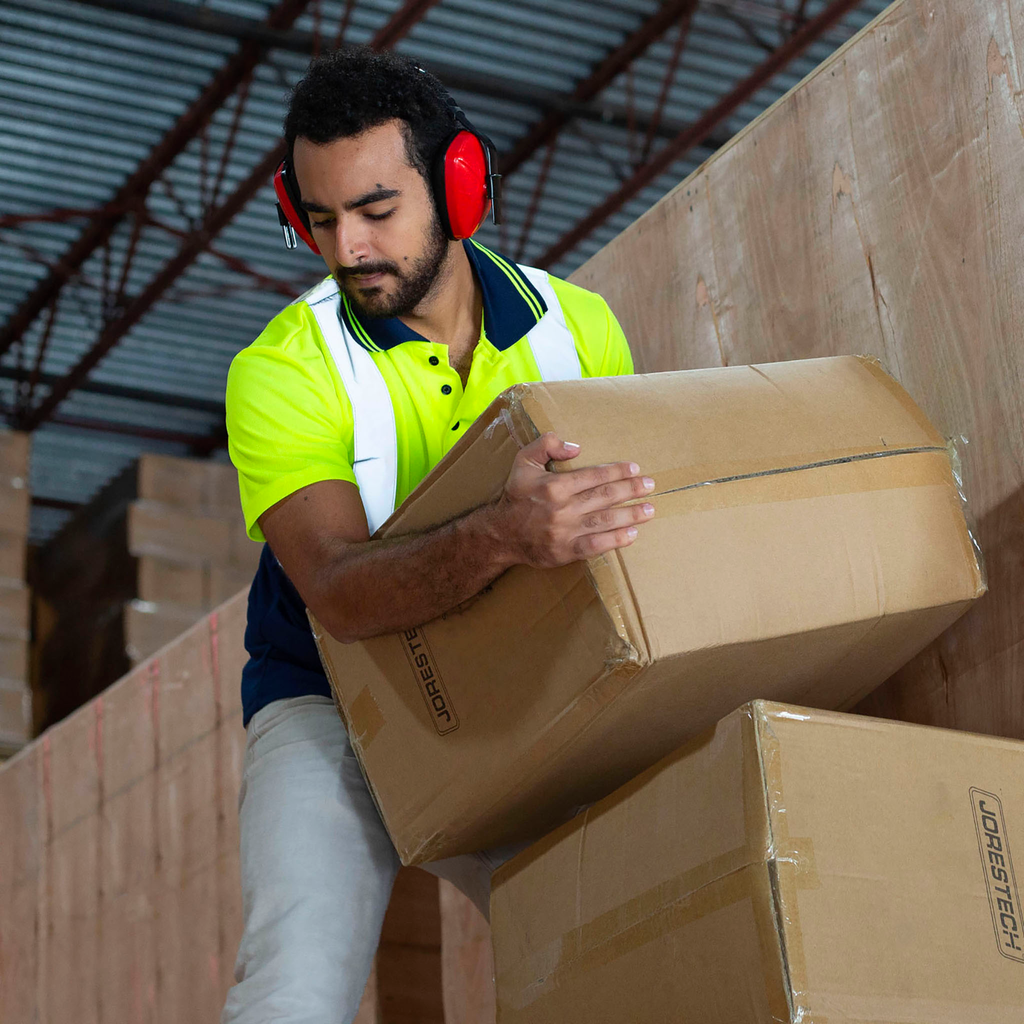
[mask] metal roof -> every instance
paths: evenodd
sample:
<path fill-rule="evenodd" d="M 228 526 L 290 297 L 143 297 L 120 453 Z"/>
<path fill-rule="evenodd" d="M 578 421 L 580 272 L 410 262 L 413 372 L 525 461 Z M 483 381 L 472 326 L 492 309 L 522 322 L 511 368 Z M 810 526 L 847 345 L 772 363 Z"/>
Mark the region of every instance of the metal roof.
<path fill-rule="evenodd" d="M 54 316 L 44 309 L 0 360 L 0 401 L 11 411 L 45 344 L 32 396 L 38 403 L 87 355 L 102 328 L 175 256 L 203 214 L 201 189 L 221 201 L 242 184 L 278 141 L 287 95 L 307 63 L 314 36 L 331 46 L 348 11 L 344 43 L 370 43 L 412 0 L 364 0 L 311 2 L 289 28 L 271 34 L 265 27 L 274 5 L 263 0 L 5 0 L 0 9 L 0 143 L 5 171 L 0 184 L 0 325 L 60 263 L 97 211 L 107 206 L 225 64 L 255 42 L 274 40 L 257 63 L 240 111 L 237 92 L 215 110 L 206 133 L 197 132 L 147 191 L 144 221 L 121 215 L 109 247 L 97 247 L 60 291 Z M 701 0 L 679 50 L 679 27 L 672 26 L 582 104 L 573 92 L 659 10 L 659 0 L 443 0 L 427 5 L 395 47 L 438 73 L 479 128 L 508 155 L 552 109 L 571 112 L 550 154 L 543 144 L 505 178 L 505 226 L 483 228 L 480 239 L 528 263 L 537 261 L 631 175 L 638 163 L 699 118 L 756 70 L 801 15 L 812 20 L 829 6 L 829 0 Z M 228 364 L 285 302 L 323 274 L 323 264 L 309 252 L 284 250 L 268 180 L 35 431 L 31 477 L 34 498 L 31 538 L 40 543 L 80 504 L 144 450 L 189 454 L 222 430 L 223 391 Z M 863 0 L 716 126 L 710 138 L 676 161 L 549 266 L 563 277 L 593 254 L 884 8 L 885 0 Z M 661 105 L 667 70 L 678 55 L 674 75 Z M 134 255 L 121 281 L 126 251 Z M 13 222 L 12 215 L 48 218 Z"/>

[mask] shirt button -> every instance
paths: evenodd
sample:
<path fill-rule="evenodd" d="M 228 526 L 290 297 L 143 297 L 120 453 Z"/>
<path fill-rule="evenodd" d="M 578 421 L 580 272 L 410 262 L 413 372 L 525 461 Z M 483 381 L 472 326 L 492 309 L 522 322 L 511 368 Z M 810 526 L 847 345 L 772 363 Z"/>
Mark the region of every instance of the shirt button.
<path fill-rule="evenodd" d="M 441 387 L 442 394 L 447 395 L 451 394 L 452 390 L 451 385 L 446 384 Z"/>
<path fill-rule="evenodd" d="M 429 357 L 429 364 L 436 367 L 439 363 L 439 358 L 433 355 Z"/>

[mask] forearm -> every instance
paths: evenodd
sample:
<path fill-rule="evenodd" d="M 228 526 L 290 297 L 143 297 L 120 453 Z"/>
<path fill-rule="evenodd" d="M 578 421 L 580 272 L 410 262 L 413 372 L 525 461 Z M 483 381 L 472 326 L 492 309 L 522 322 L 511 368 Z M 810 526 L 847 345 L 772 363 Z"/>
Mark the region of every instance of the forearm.
<path fill-rule="evenodd" d="M 327 630 L 338 639 L 347 642 L 413 628 L 436 618 L 480 592 L 516 561 L 502 540 L 500 526 L 491 506 L 482 507 L 431 531 L 395 539 L 377 540 L 347 546 L 323 566 L 317 578 L 314 611 Z"/>

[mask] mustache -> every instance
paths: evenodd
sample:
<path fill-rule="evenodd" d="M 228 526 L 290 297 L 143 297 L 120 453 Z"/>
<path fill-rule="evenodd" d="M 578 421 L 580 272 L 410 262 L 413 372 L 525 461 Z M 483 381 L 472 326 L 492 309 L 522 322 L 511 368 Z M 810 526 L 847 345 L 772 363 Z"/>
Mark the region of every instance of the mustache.
<path fill-rule="evenodd" d="M 347 267 L 339 265 L 335 268 L 333 275 L 336 281 L 340 283 L 346 280 L 379 273 L 389 273 L 399 276 L 397 265 L 389 261 L 376 261 L 374 262 L 366 262 L 353 267 Z"/>

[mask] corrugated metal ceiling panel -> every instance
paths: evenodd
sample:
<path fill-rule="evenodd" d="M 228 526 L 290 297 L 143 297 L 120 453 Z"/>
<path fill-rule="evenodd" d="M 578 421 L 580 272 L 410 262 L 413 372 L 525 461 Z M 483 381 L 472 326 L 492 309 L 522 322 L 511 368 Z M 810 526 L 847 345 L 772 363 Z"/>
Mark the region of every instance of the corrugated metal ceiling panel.
<path fill-rule="evenodd" d="M 215 31 L 161 22 L 158 7 L 263 22 L 272 7 L 266 1 L 153 4 L 148 18 L 73 0 L 7 0 L 0 8 L 0 140 L 7 172 L 0 181 L 0 215 L 102 207 L 239 46 L 222 25 Z M 97 420 L 153 431 L 205 434 L 217 429 L 227 366 L 282 304 L 324 273 L 322 262 L 307 252 L 283 249 L 269 185 L 259 191 L 214 242 L 92 372 L 88 388 L 75 391 L 58 410 L 64 420 Z M 657 0 L 526 0 L 441 0 L 397 47 L 457 83 L 452 91 L 479 126 L 507 153 L 554 101 L 560 102 L 657 9 Z M 545 156 L 541 150 L 506 179 L 506 227 L 483 229 L 481 239 L 529 262 L 537 258 L 619 185 L 642 149 L 645 134 L 628 130 L 630 116 L 646 124 L 657 104 L 678 31 L 672 28 L 598 95 L 581 119 L 573 120 L 558 142 L 529 236 L 519 237 Z M 199 182 L 220 176 L 219 196 L 228 196 L 277 141 L 288 91 L 307 64 L 308 55 L 280 47 L 258 66 L 237 126 L 233 99 L 217 110 L 204 140 L 193 139 L 150 192 L 146 209 L 155 222 L 140 229 L 123 294 L 133 296 L 171 258 L 200 215 Z M 658 141 L 692 123 L 755 68 L 780 38 L 781 12 L 770 0 L 703 1 L 696 13 L 661 118 Z M 714 148 L 769 105 L 886 6 L 883 0 L 866 0 L 737 111 L 705 145 L 686 155 L 551 268 L 568 274 L 710 155 Z M 84 501 L 142 450 L 188 451 L 187 445 L 48 424 L 37 430 L 32 472 L 33 493 L 62 501 Z M 80 276 L 65 288 L 48 341 L 37 398 L 88 351 L 103 321 L 97 284 L 106 278 L 116 282 L 133 229 L 127 220 L 115 231 L 112 260 L 98 252 L 85 261 Z M 6 319 L 82 231 L 83 219 L 32 223 L 0 229 L 0 319 Z M 398 9 L 398 0 L 355 0 L 345 41 L 366 43 Z M 0 377 L 24 374 L 32 367 L 48 318 L 39 316 L 18 347 L 0 359 Z M 331 42 L 347 5 L 326 0 L 299 17 L 292 40 L 317 29 Z M 50 536 L 66 513 L 40 507 L 33 512 L 33 538 Z M 238 260 L 277 283 L 273 289 L 237 271 Z M 11 380 L 0 380 L 0 395 L 9 408 L 15 391 Z M 224 140 L 234 133 L 235 147 L 218 172 Z M 806 14 L 814 16 L 827 0 L 808 0 Z"/>

